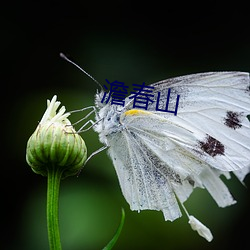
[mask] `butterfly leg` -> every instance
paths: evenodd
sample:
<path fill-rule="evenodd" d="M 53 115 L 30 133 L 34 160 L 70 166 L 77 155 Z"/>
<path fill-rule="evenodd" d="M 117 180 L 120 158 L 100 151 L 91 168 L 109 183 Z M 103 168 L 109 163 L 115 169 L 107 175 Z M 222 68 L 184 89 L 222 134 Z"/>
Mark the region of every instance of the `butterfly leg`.
<path fill-rule="evenodd" d="M 81 171 L 82 171 L 83 168 L 90 159 L 95 155 L 108 148 L 108 146 L 104 146 L 102 147 L 90 154 L 90 155 L 86 160 L 84 163 L 84 164 L 77 174 L 77 176 L 79 176 Z"/>
<path fill-rule="evenodd" d="M 85 132 L 92 128 L 95 124 L 99 122 L 99 120 L 95 122 L 91 120 L 88 121 L 79 128 L 81 129 L 78 129 L 77 133 L 80 133 Z M 90 122 L 91 124 L 89 127 L 85 128 Z"/>
<path fill-rule="evenodd" d="M 90 155 L 85 162 L 84 164 L 85 166 L 87 162 L 95 155 L 108 148 L 108 146 L 102 146 L 102 147 L 90 154 Z"/>
<path fill-rule="evenodd" d="M 95 106 L 88 106 L 90 107 L 86 107 L 78 110 L 70 111 L 70 114 L 78 112 L 80 112 L 90 109 L 92 109 L 89 113 L 79 120 L 73 124 L 72 125 L 74 126 L 80 123 L 90 117 L 93 113 L 97 116 L 97 112 Z M 87 131 L 92 128 L 95 124 L 99 122 L 101 120 L 99 120 L 95 122 L 93 120 L 89 120 L 81 126 L 78 130 L 77 133 L 79 133 Z M 90 124 L 91 122 L 91 126 L 87 127 L 89 128 L 83 129 L 89 124 Z"/>
<path fill-rule="evenodd" d="M 92 109 L 88 114 L 72 125 L 75 125 L 79 123 L 88 118 L 91 114 L 95 113 L 96 115 L 97 111 L 96 113 L 96 108 L 93 106 L 88 106 L 90 107 L 86 107 L 78 110 L 70 111 L 70 114 L 78 112 L 80 112 L 90 109 Z"/>

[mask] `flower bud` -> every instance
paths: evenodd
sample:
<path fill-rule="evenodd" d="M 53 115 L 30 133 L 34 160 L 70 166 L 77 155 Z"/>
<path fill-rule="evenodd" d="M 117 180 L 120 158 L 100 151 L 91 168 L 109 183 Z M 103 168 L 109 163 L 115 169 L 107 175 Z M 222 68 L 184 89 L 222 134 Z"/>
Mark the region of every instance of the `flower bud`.
<path fill-rule="evenodd" d="M 26 159 L 27 162 L 35 173 L 47 176 L 48 172 L 51 168 L 59 168 L 56 170 L 62 171 L 62 177 L 65 177 L 77 174 L 83 165 L 87 157 L 87 151 L 85 143 L 79 134 L 77 134 L 70 122 L 67 118 L 71 113 L 65 113 L 66 109 L 63 105 L 57 114 L 56 112 L 61 102 L 56 101 L 57 96 L 54 96 L 51 101 L 47 100 L 47 109 L 44 114 L 41 121 L 34 132 L 29 139 L 27 144 Z"/>

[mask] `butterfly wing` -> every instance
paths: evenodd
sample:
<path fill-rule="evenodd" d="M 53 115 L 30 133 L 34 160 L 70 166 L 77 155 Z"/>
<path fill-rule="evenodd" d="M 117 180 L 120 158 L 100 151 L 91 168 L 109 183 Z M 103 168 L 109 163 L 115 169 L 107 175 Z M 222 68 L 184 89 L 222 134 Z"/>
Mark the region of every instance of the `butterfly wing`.
<path fill-rule="evenodd" d="M 177 116 L 167 112 L 157 112 L 158 115 L 164 117 L 170 122 L 183 128 L 191 131 L 196 134 L 196 149 L 192 148 L 192 150 L 196 150 L 202 158 L 215 168 L 225 171 L 231 171 L 238 170 L 249 167 L 250 127 L 247 116 L 250 112 L 250 94 L 249 77 L 248 73 L 236 72 L 210 72 L 179 77 L 166 80 L 150 85 L 155 87 L 154 94 L 160 92 L 162 97 L 159 103 L 160 110 L 165 108 L 169 88 L 171 88 L 171 94 L 169 104 L 169 110 L 174 110 L 176 102 L 176 96 L 180 94 L 180 97 Z M 149 103 L 148 110 L 155 112 L 156 99 L 153 104 Z M 177 134 L 178 139 L 182 139 Z"/>
<path fill-rule="evenodd" d="M 155 93 L 160 92 L 162 96 L 166 97 L 170 87 L 172 95 L 169 102 L 169 109 L 174 108 L 176 100 L 174 96 L 180 95 L 177 117 L 173 113 L 155 111 L 154 103 L 148 107 L 148 111 L 138 110 L 131 110 L 131 104 L 126 106 L 127 111 L 121 116 L 120 121 L 125 128 L 122 132 L 112 134 L 109 139 L 109 153 L 115 166 L 124 196 L 133 210 L 151 209 L 163 211 L 166 220 L 174 220 L 181 215 L 175 196 L 176 194 L 181 202 L 185 201 L 196 186 L 203 187 L 208 190 L 219 206 L 223 207 L 235 203 L 225 184 L 220 179 L 221 171 L 234 171 L 241 181 L 249 171 L 250 165 L 249 161 L 250 149 L 250 124 L 246 117 L 250 112 L 249 82 L 248 74 L 237 72 L 221 72 L 200 74 L 175 78 L 159 82 L 153 85 Z M 164 102 L 159 102 L 159 107 L 164 109 Z"/>
<path fill-rule="evenodd" d="M 162 176 L 155 167 L 156 162 L 152 158 L 149 151 L 145 151 L 144 148 L 143 142 L 139 141 L 137 137 L 132 135 L 132 131 L 128 131 L 126 130 L 121 133 L 113 135 L 109 141 L 110 147 L 108 151 L 115 167 L 123 194 L 130 206 L 131 210 L 136 210 L 138 211 L 147 209 L 156 210 L 160 210 L 164 213 L 166 220 L 170 220 L 172 221 L 181 216 L 181 213 L 173 190 L 170 184 L 170 180 L 169 175 Z M 166 172 L 171 170 L 164 169 Z"/>

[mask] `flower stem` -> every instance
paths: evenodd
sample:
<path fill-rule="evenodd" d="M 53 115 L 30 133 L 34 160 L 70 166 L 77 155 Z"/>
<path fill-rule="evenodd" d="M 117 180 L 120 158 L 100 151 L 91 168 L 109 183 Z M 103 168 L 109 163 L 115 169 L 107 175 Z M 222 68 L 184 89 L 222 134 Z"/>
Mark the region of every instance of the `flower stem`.
<path fill-rule="evenodd" d="M 53 168 L 49 167 L 48 170 L 47 194 L 47 223 L 48 235 L 50 250 L 61 250 L 60 234 L 59 227 L 59 210 L 58 212 L 59 204 L 58 206 L 59 200 L 59 194 L 60 182 L 62 174 L 63 171 L 59 168 L 54 166 Z"/>

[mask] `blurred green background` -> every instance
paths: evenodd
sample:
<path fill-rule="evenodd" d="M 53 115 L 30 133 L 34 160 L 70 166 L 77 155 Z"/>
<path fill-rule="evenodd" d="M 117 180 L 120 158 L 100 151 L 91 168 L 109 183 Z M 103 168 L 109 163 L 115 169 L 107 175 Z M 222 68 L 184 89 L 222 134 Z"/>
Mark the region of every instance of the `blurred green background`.
<path fill-rule="evenodd" d="M 38 2 L 15 1 L 1 4 L 1 37 L 2 135 L 2 193 L 3 199 L 2 206 L 1 249 L 47 250 L 48 246 L 46 226 L 46 178 L 34 174 L 25 161 L 26 144 L 29 137 L 34 131 L 46 108 L 46 100 L 56 94 L 68 111 L 92 105 L 97 87 L 93 81 L 58 56 L 63 51 L 104 85 L 105 79 L 122 81 L 127 84 L 144 82 L 148 84 L 171 77 L 199 72 L 226 70 L 250 71 L 249 19 L 247 9 L 234 3 L 222 6 L 209 1 L 209 5 L 196 6 L 159 2 L 139 2 L 129 1 L 73 2 L 46 1 Z M 106 153 L 102 152 L 90 160 L 79 177 L 70 177 L 62 181 L 60 193 L 60 225 L 63 250 L 102 249 L 111 238 L 119 224 L 122 206 L 126 213 L 125 224 L 121 235 L 114 249 L 225 249 L 235 244 L 239 249 L 248 249 L 247 245 L 249 234 L 249 189 L 240 184 L 234 177 L 226 182 L 237 201 L 236 205 L 223 209 L 218 207 L 205 190 L 196 190 L 186 203 L 187 210 L 210 228 L 215 238 L 209 243 L 192 231 L 185 216 L 173 222 L 165 222 L 161 212 L 153 211 L 132 212 L 122 195 L 114 169 Z M 87 146 L 89 154 L 102 146 L 94 132 L 90 131 L 82 134 Z M 84 114 L 79 114 L 71 116 L 71 121 L 76 121 Z M 246 186 L 250 187 L 250 176 L 245 180 Z"/>

